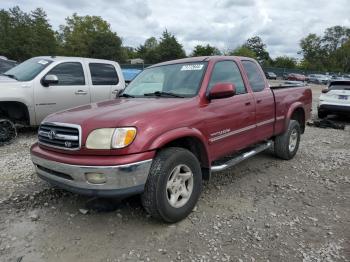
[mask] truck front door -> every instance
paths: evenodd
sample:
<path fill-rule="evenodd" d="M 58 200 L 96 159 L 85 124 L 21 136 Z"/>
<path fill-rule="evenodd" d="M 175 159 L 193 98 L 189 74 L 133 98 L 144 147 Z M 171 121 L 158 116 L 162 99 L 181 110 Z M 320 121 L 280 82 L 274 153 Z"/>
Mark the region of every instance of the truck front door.
<path fill-rule="evenodd" d="M 215 159 L 246 147 L 252 143 L 255 130 L 255 108 L 253 95 L 248 92 L 243 81 L 241 73 L 237 65 L 234 61 L 219 61 L 214 66 L 208 87 L 207 92 L 217 83 L 231 83 L 235 85 L 237 94 L 232 97 L 221 99 L 215 99 L 211 100 L 207 107 L 204 108 L 206 117 L 205 124 L 205 130 L 209 139 L 209 146 L 211 153 L 211 159 Z"/>
<path fill-rule="evenodd" d="M 75 62 L 63 62 L 55 66 L 47 73 L 43 76 L 50 75 L 55 75 L 58 79 L 58 83 L 50 85 L 46 87 L 42 84 L 42 78 L 35 79 L 34 95 L 36 119 L 37 125 L 48 115 L 63 110 L 90 103 L 90 91 L 87 83 L 82 64 L 83 63 L 77 61 Z"/>

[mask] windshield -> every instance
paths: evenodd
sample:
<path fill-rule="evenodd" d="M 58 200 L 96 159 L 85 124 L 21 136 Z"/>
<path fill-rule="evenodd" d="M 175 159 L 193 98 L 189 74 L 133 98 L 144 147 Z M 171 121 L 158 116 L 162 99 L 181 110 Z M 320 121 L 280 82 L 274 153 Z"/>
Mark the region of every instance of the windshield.
<path fill-rule="evenodd" d="M 173 94 L 182 97 L 192 97 L 197 94 L 206 68 L 207 62 L 197 62 L 195 63 L 184 63 L 167 65 L 149 68 L 140 73 L 126 88 L 123 93 L 124 96 L 141 97 L 149 97 L 151 93 L 158 95 L 161 93 Z"/>
<path fill-rule="evenodd" d="M 53 61 L 41 58 L 32 58 L 28 60 L 7 71 L 3 74 L 5 75 L 15 79 L 19 81 L 29 81 L 33 79 L 45 68 Z"/>

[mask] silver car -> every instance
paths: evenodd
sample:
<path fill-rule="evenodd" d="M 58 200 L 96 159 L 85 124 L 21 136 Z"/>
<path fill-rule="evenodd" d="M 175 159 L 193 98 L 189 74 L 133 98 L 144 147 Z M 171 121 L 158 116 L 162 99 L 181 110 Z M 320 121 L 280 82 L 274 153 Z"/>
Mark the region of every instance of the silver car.
<path fill-rule="evenodd" d="M 310 74 L 308 77 L 308 82 L 318 84 L 328 84 L 330 80 L 328 76 L 320 74 Z"/>

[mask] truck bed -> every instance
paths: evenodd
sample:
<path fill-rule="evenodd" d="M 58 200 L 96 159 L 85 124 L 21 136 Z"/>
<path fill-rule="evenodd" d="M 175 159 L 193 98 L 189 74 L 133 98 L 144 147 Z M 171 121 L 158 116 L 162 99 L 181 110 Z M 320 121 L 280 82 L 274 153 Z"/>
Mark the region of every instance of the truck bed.
<path fill-rule="evenodd" d="M 306 119 L 310 117 L 311 113 L 312 103 L 311 105 L 312 99 L 309 98 L 312 96 L 311 89 L 305 85 L 290 85 L 282 85 L 270 87 L 274 97 L 275 103 L 275 117 L 276 121 L 275 123 L 274 134 L 276 135 L 280 134 L 284 131 L 286 126 L 285 121 L 286 118 L 293 107 L 298 105 L 303 107 L 305 114 Z"/>

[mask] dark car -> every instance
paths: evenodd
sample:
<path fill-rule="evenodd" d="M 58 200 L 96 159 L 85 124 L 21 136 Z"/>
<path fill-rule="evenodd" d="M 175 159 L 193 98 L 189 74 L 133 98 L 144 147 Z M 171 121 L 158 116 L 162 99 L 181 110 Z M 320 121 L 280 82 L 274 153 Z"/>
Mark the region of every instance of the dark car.
<path fill-rule="evenodd" d="M 17 65 L 17 62 L 15 61 L 2 58 L 0 58 L 0 74 L 4 73 L 10 69 Z"/>
<path fill-rule="evenodd" d="M 265 72 L 265 75 L 267 79 L 277 80 L 277 75 L 273 72 Z"/>

